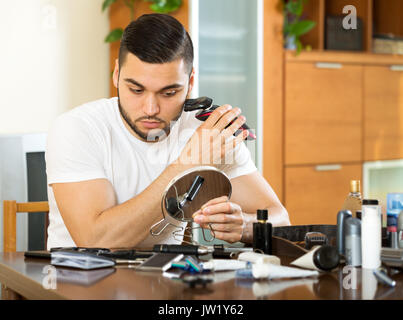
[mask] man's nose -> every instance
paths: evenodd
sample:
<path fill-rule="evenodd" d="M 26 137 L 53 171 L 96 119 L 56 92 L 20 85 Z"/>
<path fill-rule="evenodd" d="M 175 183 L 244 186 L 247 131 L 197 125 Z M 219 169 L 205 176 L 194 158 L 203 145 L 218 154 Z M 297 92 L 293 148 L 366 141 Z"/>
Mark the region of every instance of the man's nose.
<path fill-rule="evenodd" d="M 159 107 L 158 102 L 154 95 L 152 94 L 151 94 L 147 96 L 144 102 L 143 110 L 145 114 L 149 116 L 153 116 L 159 113 Z"/>

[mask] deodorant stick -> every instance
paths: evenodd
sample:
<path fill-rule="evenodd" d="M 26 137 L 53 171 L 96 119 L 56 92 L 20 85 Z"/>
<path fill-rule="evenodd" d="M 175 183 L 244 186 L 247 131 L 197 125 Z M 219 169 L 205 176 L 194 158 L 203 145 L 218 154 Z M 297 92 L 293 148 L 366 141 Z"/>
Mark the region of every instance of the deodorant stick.
<path fill-rule="evenodd" d="M 374 269 L 380 267 L 381 263 L 382 232 L 381 217 L 381 213 L 379 205 L 378 200 L 364 199 L 362 205 L 361 234 L 362 267 L 368 269 Z"/>
<path fill-rule="evenodd" d="M 361 249 L 361 220 L 354 218 L 350 218 L 345 221 L 345 251 L 346 265 L 354 266 L 355 267 L 361 266 L 361 256 L 362 258 Z"/>

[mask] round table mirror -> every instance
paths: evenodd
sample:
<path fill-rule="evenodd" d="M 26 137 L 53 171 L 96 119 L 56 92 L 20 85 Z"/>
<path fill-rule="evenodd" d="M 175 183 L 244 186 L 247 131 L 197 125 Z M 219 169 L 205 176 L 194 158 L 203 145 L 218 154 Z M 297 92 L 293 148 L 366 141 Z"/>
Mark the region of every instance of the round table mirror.
<path fill-rule="evenodd" d="M 158 235 L 170 224 L 175 225 L 179 225 L 174 222 L 193 222 L 192 216 L 196 211 L 200 209 L 202 205 L 215 198 L 226 196 L 230 198 L 232 190 L 231 182 L 226 174 L 214 167 L 206 166 L 193 168 L 185 171 L 174 178 L 167 186 L 163 195 L 161 204 L 162 212 L 164 218 L 151 228 L 151 234 Z M 165 226 L 159 231 L 155 231 L 156 227 L 165 221 Z"/>

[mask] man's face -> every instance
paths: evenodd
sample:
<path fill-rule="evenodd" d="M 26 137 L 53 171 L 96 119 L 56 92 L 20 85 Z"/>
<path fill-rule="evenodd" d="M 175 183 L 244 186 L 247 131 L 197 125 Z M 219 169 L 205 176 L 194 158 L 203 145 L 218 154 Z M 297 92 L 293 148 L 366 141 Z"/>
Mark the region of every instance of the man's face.
<path fill-rule="evenodd" d="M 178 119 L 182 112 L 183 103 L 190 93 L 193 86 L 193 72 L 189 79 L 189 74 L 183 59 L 179 59 L 171 62 L 160 64 L 151 64 L 142 61 L 132 54 L 128 53 L 124 62 L 119 71 L 118 63 L 116 63 L 113 78 L 114 84 L 118 90 L 120 112 L 126 126 L 138 138 L 144 141 L 153 140 L 155 136 L 160 136 L 163 132 L 168 136 L 170 129 L 170 122 Z"/>

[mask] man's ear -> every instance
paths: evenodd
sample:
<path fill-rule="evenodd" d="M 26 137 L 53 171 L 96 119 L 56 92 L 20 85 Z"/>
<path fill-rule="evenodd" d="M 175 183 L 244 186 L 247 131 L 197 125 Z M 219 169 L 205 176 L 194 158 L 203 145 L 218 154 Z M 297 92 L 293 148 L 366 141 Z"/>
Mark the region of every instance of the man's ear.
<path fill-rule="evenodd" d="M 119 62 L 117 58 L 115 61 L 115 65 L 113 73 L 113 83 L 116 88 L 118 88 L 119 72 Z"/>
<path fill-rule="evenodd" d="M 194 84 L 194 81 L 195 71 L 193 67 L 191 73 L 189 80 L 189 85 L 188 89 L 187 98 L 188 99 L 190 98 L 191 92 L 193 88 Z"/>

